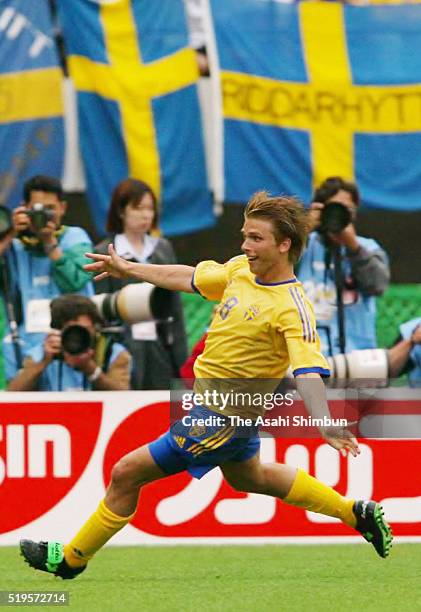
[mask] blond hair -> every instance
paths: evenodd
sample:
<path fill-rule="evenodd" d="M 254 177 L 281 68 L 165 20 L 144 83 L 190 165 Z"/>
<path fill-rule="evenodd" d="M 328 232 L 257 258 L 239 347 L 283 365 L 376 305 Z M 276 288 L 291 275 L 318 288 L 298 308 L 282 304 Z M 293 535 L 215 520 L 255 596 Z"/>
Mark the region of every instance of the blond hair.
<path fill-rule="evenodd" d="M 244 215 L 245 219 L 250 218 L 259 218 L 271 221 L 276 242 L 279 244 L 288 237 L 291 241 L 291 246 L 288 255 L 289 260 L 292 264 L 296 264 L 300 258 L 306 242 L 309 229 L 307 213 L 302 203 L 296 198 L 292 196 L 285 196 L 271 197 L 269 193 L 265 191 L 260 191 L 253 194 L 246 207 Z"/>

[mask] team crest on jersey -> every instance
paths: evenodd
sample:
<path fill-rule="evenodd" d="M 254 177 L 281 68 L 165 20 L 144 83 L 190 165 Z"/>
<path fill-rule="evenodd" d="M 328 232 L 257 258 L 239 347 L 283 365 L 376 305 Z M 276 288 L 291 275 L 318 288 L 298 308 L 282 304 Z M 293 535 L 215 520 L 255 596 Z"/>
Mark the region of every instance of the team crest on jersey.
<path fill-rule="evenodd" d="M 244 319 L 248 321 L 252 320 L 257 317 L 257 316 L 260 312 L 258 307 L 254 305 L 251 305 L 245 310 L 244 315 Z"/>
<path fill-rule="evenodd" d="M 199 437 L 203 436 L 206 432 L 206 427 L 202 425 L 194 425 L 190 428 L 189 432 L 189 436 L 194 437 Z"/>

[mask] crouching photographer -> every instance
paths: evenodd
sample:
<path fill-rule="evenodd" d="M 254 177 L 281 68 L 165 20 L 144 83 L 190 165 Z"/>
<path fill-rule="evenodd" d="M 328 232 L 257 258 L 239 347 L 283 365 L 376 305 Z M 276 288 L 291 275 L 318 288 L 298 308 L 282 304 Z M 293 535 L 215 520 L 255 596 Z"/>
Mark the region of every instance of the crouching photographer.
<path fill-rule="evenodd" d="M 23 367 L 7 386 L 7 391 L 66 391 L 89 390 L 115 391 L 129 389 L 131 359 L 128 351 L 111 336 L 101 333 L 102 320 L 94 303 L 85 296 L 69 294 L 54 299 L 50 304 L 52 329 L 41 344 L 35 346 L 26 353 Z"/>

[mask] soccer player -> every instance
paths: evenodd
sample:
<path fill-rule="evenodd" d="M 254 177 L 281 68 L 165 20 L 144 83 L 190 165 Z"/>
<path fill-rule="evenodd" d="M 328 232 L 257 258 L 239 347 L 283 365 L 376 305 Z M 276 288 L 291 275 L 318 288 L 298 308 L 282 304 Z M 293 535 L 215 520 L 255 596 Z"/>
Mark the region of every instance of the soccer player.
<path fill-rule="evenodd" d="M 307 216 L 302 204 L 292 197 L 272 197 L 260 191 L 252 197 L 245 211 L 242 250 L 244 254 L 222 265 L 212 261 L 202 261 L 196 268 L 182 265 L 154 265 L 129 262 L 117 256 L 111 244 L 108 254 L 87 254 L 94 262 L 86 266 L 86 270 L 97 273 L 96 279 L 112 276 L 119 278 L 132 277 L 167 289 L 190 292 L 197 291 L 206 298 L 219 300 L 221 304 L 208 332 L 205 349 L 195 364 L 196 384 L 202 380 L 220 382 L 242 379 L 281 379 L 290 364 L 296 379 L 297 387 L 310 415 L 320 417 L 329 415 L 322 376 L 330 375 L 327 364 L 320 351 L 313 310 L 293 272 L 293 267 L 299 258 L 307 237 Z M 21 553 L 32 567 L 69 579 L 81 573 L 97 551 L 134 517 L 141 487 L 151 482 L 185 470 L 199 478 L 218 465 L 225 478 L 235 490 L 271 495 L 298 507 L 338 518 L 361 533 L 382 558 L 389 554 L 392 533 L 377 502 L 348 499 L 300 469 L 282 464 L 261 464 L 259 456 L 260 442 L 257 429 L 252 427 L 247 437 L 227 420 L 214 427 L 188 427 L 178 421 L 160 438 L 126 455 L 114 466 L 104 500 L 70 543 L 21 541 Z M 321 434 L 329 444 L 342 453 L 357 456 L 360 451 L 356 440 L 347 430 L 322 428 Z M 196 407 L 190 412 L 191 418 L 215 415 L 216 406 Z M 228 413 L 242 415 L 242 408 L 231 404 Z"/>

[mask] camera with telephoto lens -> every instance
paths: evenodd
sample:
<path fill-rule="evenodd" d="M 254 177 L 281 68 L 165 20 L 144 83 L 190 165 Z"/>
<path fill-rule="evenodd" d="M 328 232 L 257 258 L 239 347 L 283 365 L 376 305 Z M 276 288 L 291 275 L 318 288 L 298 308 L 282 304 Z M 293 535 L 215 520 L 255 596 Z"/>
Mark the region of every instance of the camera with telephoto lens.
<path fill-rule="evenodd" d="M 123 321 L 130 324 L 146 321 L 166 322 L 170 320 L 173 307 L 174 293 L 168 290 L 160 288 L 146 282 L 127 284 L 121 290 L 108 294 L 97 294 L 90 299 L 96 304 L 99 313 L 105 321 Z"/>
<path fill-rule="evenodd" d="M 9 209 L 5 205 L 0 204 L 0 239 L 6 236 L 8 232 L 12 229 L 13 225 L 12 220 L 12 215 Z"/>
<path fill-rule="evenodd" d="M 389 368 L 389 361 L 387 349 L 362 349 L 360 350 L 354 350 L 345 354 L 342 353 L 327 357 L 331 376 L 325 380 L 327 386 L 331 388 L 355 388 L 361 387 L 382 388 L 388 386 L 390 373 Z M 289 367 L 285 377 L 291 382 L 294 378 L 293 373 L 291 367 Z"/>
<path fill-rule="evenodd" d="M 91 335 L 88 329 L 80 325 L 74 324 L 75 325 L 70 325 L 63 330 L 61 336 L 62 351 L 69 353 L 71 355 L 79 355 L 94 347 L 95 339 Z"/>
<path fill-rule="evenodd" d="M 173 292 L 156 287 L 149 283 L 144 282 L 127 285 L 120 290 L 109 294 L 100 294 L 90 297 L 91 301 L 95 304 L 102 319 L 108 324 L 118 321 L 123 321 L 130 324 L 146 321 L 154 321 L 158 323 L 168 323 L 172 322 L 171 314 L 173 306 Z M 67 326 L 62 332 L 61 337 L 62 351 L 74 355 L 79 355 L 87 351 L 95 346 L 95 339 L 91 335 L 88 329 L 77 324 Z M 99 331 L 103 334 L 107 333 L 111 334 L 122 333 L 125 328 L 102 326 Z"/>
<path fill-rule="evenodd" d="M 389 363 L 388 354 L 386 349 L 363 349 L 359 350 L 354 350 L 345 354 L 341 353 L 327 358 L 331 373 L 331 381 L 328 386 L 334 387 L 336 386 L 341 387 L 345 385 L 358 387 L 360 383 L 361 386 L 384 387 L 388 385 L 389 375 Z"/>
<path fill-rule="evenodd" d="M 321 212 L 319 231 L 323 234 L 338 234 L 352 221 L 351 213 L 345 205 L 339 202 L 333 201 L 329 201 L 324 207 Z"/>
<path fill-rule="evenodd" d="M 40 231 L 47 225 L 49 221 L 54 219 L 55 213 L 54 211 L 48 208 L 44 207 L 44 204 L 40 203 L 34 203 L 31 209 L 27 209 L 26 213 L 30 219 L 31 224 L 31 228 L 36 231 Z"/>

